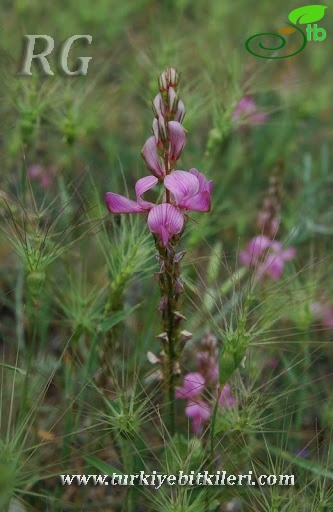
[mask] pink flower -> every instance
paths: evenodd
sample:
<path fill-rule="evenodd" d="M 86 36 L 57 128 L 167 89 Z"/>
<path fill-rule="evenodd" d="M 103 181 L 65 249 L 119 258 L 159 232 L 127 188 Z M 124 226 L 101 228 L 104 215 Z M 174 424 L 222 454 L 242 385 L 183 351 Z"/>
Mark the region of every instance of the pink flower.
<path fill-rule="evenodd" d="M 173 171 L 170 175 L 166 176 L 164 180 L 164 185 L 172 194 L 175 205 L 182 209 L 186 210 L 206 212 L 210 211 L 211 203 L 211 194 L 213 185 L 212 181 L 207 181 L 205 177 L 196 169 L 192 168 L 189 172 L 178 170 Z"/>
<path fill-rule="evenodd" d="M 148 226 L 150 231 L 158 235 L 164 247 L 172 236 L 178 234 L 183 230 L 185 219 L 183 213 L 176 207 L 168 203 L 163 203 L 153 207 L 150 211 L 148 217 Z"/>
<path fill-rule="evenodd" d="M 256 104 L 251 96 L 245 96 L 240 99 L 232 115 L 232 120 L 237 121 L 239 125 L 244 125 L 248 124 L 253 125 L 263 124 L 267 121 L 268 117 L 265 113 L 258 111 Z"/>
<path fill-rule="evenodd" d="M 319 302 L 315 302 L 310 305 L 310 310 L 315 318 L 321 321 L 322 325 L 327 328 L 332 329 L 333 327 L 333 305 L 327 304 L 323 304 Z"/>
<path fill-rule="evenodd" d="M 54 180 L 54 176 L 56 172 L 55 168 L 49 167 L 44 167 L 38 164 L 29 167 L 27 171 L 28 175 L 30 179 L 38 182 L 41 187 L 45 190 L 51 187 Z"/>
<path fill-rule="evenodd" d="M 114 214 L 129 213 L 144 213 L 156 206 L 152 203 L 143 200 L 141 196 L 147 191 L 154 187 L 158 183 L 158 179 L 153 176 L 148 176 L 138 180 L 135 187 L 136 192 L 137 200 L 136 202 L 118 194 L 107 192 L 105 196 L 106 205 L 109 211 Z"/>
<path fill-rule="evenodd" d="M 168 131 L 170 143 L 169 150 L 169 162 L 176 162 L 178 159 L 185 145 L 186 139 L 186 132 L 183 126 L 177 121 L 169 121 L 168 124 Z"/>
<path fill-rule="evenodd" d="M 109 211 L 114 214 L 129 213 L 148 213 L 148 226 L 151 232 L 157 234 L 165 246 L 173 235 L 180 234 L 184 227 L 185 221 L 185 216 L 182 210 L 202 211 L 206 212 L 210 210 L 210 195 L 212 188 L 212 181 L 208 182 L 204 176 L 195 169 L 191 169 L 189 172 L 181 171 L 175 171 L 171 174 L 165 177 L 164 184 L 167 189 L 172 193 L 174 204 L 164 203 L 157 205 L 147 201 L 142 198 L 143 194 L 154 187 L 158 182 L 157 176 L 149 176 L 139 179 L 135 187 L 137 200 L 135 201 L 118 194 L 107 192 L 105 196 L 106 205 Z"/>
<path fill-rule="evenodd" d="M 246 250 L 240 253 L 239 257 L 242 264 L 249 267 L 253 266 L 256 267 L 256 274 L 258 278 L 262 278 L 265 274 L 275 281 L 281 277 L 285 262 L 294 258 L 296 254 L 296 249 L 292 247 L 283 250 L 282 244 L 280 242 L 270 239 L 264 235 L 258 235 L 251 240 L 247 245 Z"/>
<path fill-rule="evenodd" d="M 175 394 L 176 398 L 181 399 L 187 399 L 197 397 L 201 394 L 204 388 L 205 382 L 205 378 L 199 373 L 196 372 L 185 375 L 182 386 L 176 389 L 176 393 Z"/>
<path fill-rule="evenodd" d="M 226 384 L 223 388 L 221 392 L 219 400 L 219 404 L 222 408 L 226 406 L 232 408 L 235 404 L 235 399 L 233 395 L 232 394 L 231 389 L 229 384 Z"/>
<path fill-rule="evenodd" d="M 211 414 L 211 409 L 209 405 L 201 399 L 197 400 L 189 400 L 186 407 L 185 412 L 186 416 L 192 420 L 192 428 L 195 433 L 198 433 L 202 428 L 202 424 L 210 418 Z"/>
<path fill-rule="evenodd" d="M 204 374 L 207 383 L 212 383 L 217 381 L 219 377 L 219 365 L 217 361 L 216 362 L 216 357 L 212 356 L 206 351 L 202 351 L 197 354 L 197 362 L 199 371 Z"/>
<path fill-rule="evenodd" d="M 156 140 L 155 135 L 148 138 L 141 152 L 141 154 L 149 171 L 158 178 L 163 178 L 165 175 L 165 170 L 163 162 L 160 159 L 158 153 L 157 144 Z"/>

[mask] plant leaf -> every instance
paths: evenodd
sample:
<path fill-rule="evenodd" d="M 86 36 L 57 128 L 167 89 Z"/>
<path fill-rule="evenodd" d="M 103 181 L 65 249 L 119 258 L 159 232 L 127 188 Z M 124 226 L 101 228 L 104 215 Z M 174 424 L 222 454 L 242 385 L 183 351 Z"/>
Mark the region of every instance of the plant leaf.
<path fill-rule="evenodd" d="M 318 21 L 323 18 L 325 9 L 328 7 L 326 6 L 313 4 L 315 5 L 311 5 L 305 6 L 295 9 L 289 13 L 288 19 L 295 24 L 298 22 L 301 24 L 305 24 L 312 23 Z"/>
<path fill-rule="evenodd" d="M 129 308 L 113 315 L 112 317 L 105 320 L 101 322 L 101 323 L 98 327 L 100 332 L 105 332 L 124 320 L 127 316 L 137 309 L 141 304 L 137 304 L 131 308 Z"/>
<path fill-rule="evenodd" d="M 118 475 L 123 475 L 122 471 L 95 457 L 94 456 L 86 455 L 87 456 L 83 456 L 83 457 L 86 461 L 104 474 L 110 476 L 111 476 L 115 473 Z"/>

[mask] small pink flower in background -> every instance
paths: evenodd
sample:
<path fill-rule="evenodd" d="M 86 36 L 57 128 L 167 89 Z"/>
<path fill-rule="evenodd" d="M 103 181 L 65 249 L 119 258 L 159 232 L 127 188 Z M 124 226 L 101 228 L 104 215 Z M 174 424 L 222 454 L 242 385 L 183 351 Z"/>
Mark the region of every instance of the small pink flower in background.
<path fill-rule="evenodd" d="M 28 175 L 31 180 L 37 181 L 42 189 L 46 190 L 51 187 L 54 180 L 56 170 L 52 167 L 44 167 L 38 164 L 34 165 L 30 166 L 27 170 Z"/>
<path fill-rule="evenodd" d="M 232 115 L 232 120 L 237 122 L 238 126 L 238 129 L 245 125 L 257 125 L 266 123 L 268 119 L 268 115 L 264 113 L 259 111 L 256 104 L 251 96 L 245 96 L 240 99 Z"/>
<path fill-rule="evenodd" d="M 294 258 L 296 254 L 296 249 L 293 247 L 283 249 L 282 243 L 271 239 L 264 235 L 258 235 L 251 240 L 247 245 L 245 251 L 240 252 L 239 258 L 242 264 L 249 267 L 256 267 L 256 274 L 259 279 L 266 275 L 275 281 L 280 278 L 282 274 L 285 262 Z"/>
<path fill-rule="evenodd" d="M 195 433 L 199 433 L 202 429 L 202 424 L 210 418 L 211 414 L 211 409 L 209 405 L 205 401 L 201 399 L 195 400 L 189 400 L 185 409 L 185 413 L 188 418 L 192 419 L 192 428 Z"/>
<path fill-rule="evenodd" d="M 217 361 L 215 357 L 210 355 L 207 351 L 203 351 L 198 353 L 197 358 L 197 363 L 199 371 L 205 375 L 205 379 L 207 383 L 213 383 L 217 381 L 219 377 L 219 366 Z"/>
<path fill-rule="evenodd" d="M 202 397 L 205 388 L 208 383 L 203 375 L 198 372 L 194 372 L 185 375 L 182 386 L 181 386 L 176 389 L 175 396 L 178 399 L 184 399 L 188 401 L 185 410 L 185 415 L 192 420 L 192 428 L 193 432 L 198 433 L 202 431 L 202 424 L 210 418 L 212 410 L 212 406 L 207 403 Z M 219 400 L 220 407 L 234 407 L 235 403 L 235 399 L 231 391 L 230 385 L 226 384 L 220 393 Z M 219 371 L 214 364 L 214 373 Z M 218 389 L 215 385 L 216 391 Z M 207 360 L 203 363 L 206 364 Z"/>
<path fill-rule="evenodd" d="M 205 379 L 200 373 L 194 372 L 185 375 L 182 387 L 177 388 L 175 396 L 179 399 L 184 399 L 193 398 L 199 396 L 202 392 L 204 388 L 205 384 Z"/>
<path fill-rule="evenodd" d="M 264 230 L 268 236 L 274 238 L 277 233 L 278 230 L 280 225 L 280 220 L 278 217 L 272 218 L 271 219 L 270 212 L 265 211 L 261 211 L 258 215 L 257 222 L 258 227 L 262 233 Z"/>
<path fill-rule="evenodd" d="M 233 407 L 235 404 L 235 399 L 233 395 L 232 396 L 231 388 L 229 384 L 226 384 L 223 388 L 220 395 L 219 402 L 220 406 L 225 407 Z"/>
<path fill-rule="evenodd" d="M 331 329 L 333 328 L 333 305 L 331 304 L 324 304 L 319 302 L 315 302 L 310 305 L 310 310 L 315 318 L 321 322 L 324 327 Z"/>
<path fill-rule="evenodd" d="M 267 367 L 271 368 L 273 370 L 277 368 L 279 363 L 278 359 L 276 358 L 272 358 L 267 361 Z"/>

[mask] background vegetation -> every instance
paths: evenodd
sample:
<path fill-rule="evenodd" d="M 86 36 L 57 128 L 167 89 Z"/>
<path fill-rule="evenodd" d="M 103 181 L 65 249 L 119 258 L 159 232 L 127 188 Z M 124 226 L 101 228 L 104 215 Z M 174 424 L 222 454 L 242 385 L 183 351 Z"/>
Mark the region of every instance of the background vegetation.
<path fill-rule="evenodd" d="M 332 373 L 332 326 L 314 314 L 313 303 L 330 309 L 333 300 L 332 277 L 333 190 L 332 163 L 332 65 L 333 9 L 329 5 L 319 25 L 328 32 L 325 41 L 311 42 L 297 56 L 273 61 L 250 56 L 243 44 L 253 34 L 281 29 L 291 9 L 303 4 L 285 2 L 156 0 L 75 2 L 59 0 L 46 4 L 33 0 L 3 1 L 1 5 L 0 156 L 0 437 L 0 511 L 205 511 L 298 511 L 329 512 L 333 509 L 331 431 L 333 416 Z M 131 195 L 135 181 L 147 173 L 139 152 L 150 133 L 152 118 L 150 102 L 157 92 L 157 78 L 167 65 L 181 71 L 180 95 L 186 106 L 187 145 L 181 159 L 182 169 L 197 168 L 214 182 L 212 212 L 193 217 L 183 238 L 186 328 L 195 334 L 185 349 L 182 372 L 195 371 L 195 354 L 205 332 L 215 334 L 220 346 L 245 338 L 246 358 L 228 380 L 237 404 L 218 413 L 214 439 L 215 468 L 231 473 L 296 474 L 295 487 L 240 487 L 136 489 L 99 486 L 62 486 L 58 475 L 159 470 L 168 473 L 206 469 L 211 438 L 204 432 L 198 437 L 190 431 L 182 400 L 177 401 L 178 434 L 170 439 L 159 410 L 163 400 L 155 369 L 147 359 L 147 350 L 159 354 L 158 287 L 153 275 L 158 270 L 153 241 L 143 219 L 110 216 L 103 201 L 106 190 Z M 258 231 L 256 220 L 272 175 L 278 171 L 282 194 L 280 241 L 297 249 L 297 257 L 286 265 L 281 280 L 254 282 L 251 272 L 241 266 L 237 254 Z M 19 76 L 25 34 L 47 34 L 55 39 L 55 50 L 49 61 L 55 76 L 43 77 L 36 65 L 31 76 Z M 70 52 L 70 67 L 77 65 L 77 56 L 91 56 L 87 75 L 66 77 L 57 67 L 57 53 L 65 39 L 75 34 L 91 34 L 92 45 L 76 42 Z M 268 115 L 267 123 L 240 128 L 232 115 L 240 98 L 251 95 L 260 111 Z M 292 34 L 287 41 L 291 48 L 297 47 Z"/>

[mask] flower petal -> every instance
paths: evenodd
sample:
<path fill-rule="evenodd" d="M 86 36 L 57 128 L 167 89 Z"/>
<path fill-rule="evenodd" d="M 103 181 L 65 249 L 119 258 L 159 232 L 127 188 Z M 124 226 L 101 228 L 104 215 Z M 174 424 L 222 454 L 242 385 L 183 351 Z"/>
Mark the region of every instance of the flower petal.
<path fill-rule="evenodd" d="M 168 130 L 170 143 L 169 152 L 169 161 L 173 162 L 177 161 L 185 145 L 186 139 L 186 132 L 183 126 L 177 121 L 169 121 L 168 124 Z"/>
<path fill-rule="evenodd" d="M 184 376 L 183 384 L 181 387 L 177 388 L 175 393 L 175 397 L 179 399 L 187 399 L 197 397 L 200 395 L 204 388 L 205 382 L 205 378 L 201 374 L 197 372 L 193 372 L 188 374 Z"/>
<path fill-rule="evenodd" d="M 191 418 L 193 420 L 192 427 L 195 433 L 200 430 L 202 423 L 206 421 L 210 418 L 211 414 L 211 409 L 207 403 L 202 400 L 195 401 L 193 400 L 189 400 L 185 409 L 185 413 L 187 417 Z"/>
<path fill-rule="evenodd" d="M 251 255 L 253 259 L 257 259 L 263 252 L 272 246 L 272 242 L 267 236 L 263 235 L 259 235 L 251 239 L 247 245 L 247 252 Z"/>
<path fill-rule="evenodd" d="M 281 255 L 284 261 L 290 260 L 294 258 L 296 255 L 296 249 L 295 247 L 291 247 L 282 251 Z"/>
<path fill-rule="evenodd" d="M 156 143 L 155 136 L 149 137 L 146 142 L 141 152 L 143 158 L 149 171 L 155 176 L 159 178 L 163 177 L 165 173 L 163 169 L 160 164 Z"/>
<path fill-rule="evenodd" d="M 232 407 L 235 405 L 235 399 L 232 394 L 231 389 L 229 384 L 226 384 L 223 388 L 220 395 L 219 400 L 219 405 L 223 407 L 225 406 Z"/>
<path fill-rule="evenodd" d="M 174 117 L 174 121 L 177 121 L 181 123 L 183 121 L 185 114 L 185 108 L 184 104 L 182 100 L 179 100 L 178 103 L 178 107 Z"/>
<path fill-rule="evenodd" d="M 266 268 L 266 272 L 272 279 L 277 280 L 281 277 L 282 271 L 283 271 L 284 263 L 282 256 L 277 254 L 268 254 L 266 259 L 264 263 L 263 264 Z"/>
<path fill-rule="evenodd" d="M 142 209 L 138 203 L 123 196 L 108 192 L 105 195 L 105 199 L 107 207 L 110 212 L 115 214 L 126 213 L 144 213 L 144 209 Z"/>
<path fill-rule="evenodd" d="M 161 94 L 157 94 L 154 99 L 153 102 L 153 109 L 155 112 L 157 117 L 160 114 L 165 115 L 166 111 L 166 108 L 163 100 Z"/>
<path fill-rule="evenodd" d="M 182 202 L 181 206 L 185 209 L 193 211 L 205 212 L 209 212 L 211 208 L 211 197 L 209 191 L 204 191 L 206 192 L 201 192 L 190 198 L 186 199 Z"/>
<path fill-rule="evenodd" d="M 182 206 L 185 199 L 193 197 L 199 190 L 199 181 L 196 177 L 189 173 L 185 171 L 179 170 L 174 170 L 171 174 L 166 176 L 164 180 L 164 184 L 167 189 L 172 193 L 175 199 L 178 206 Z"/>
<path fill-rule="evenodd" d="M 148 176 L 138 180 L 135 186 L 136 195 L 137 197 L 137 201 L 140 207 L 146 210 L 149 210 L 155 206 L 155 204 L 144 200 L 141 197 L 145 192 L 153 188 L 158 182 L 158 178 L 154 176 Z"/>
<path fill-rule="evenodd" d="M 245 266 L 249 266 L 253 263 L 253 259 L 251 255 L 251 254 L 246 251 L 241 251 L 239 254 L 239 258 L 241 263 Z"/>
<path fill-rule="evenodd" d="M 168 203 L 163 203 L 153 207 L 150 211 L 148 217 L 148 226 L 151 232 L 157 234 L 160 238 L 163 244 L 166 245 L 171 236 L 175 234 L 179 234 L 182 230 L 184 225 L 184 215 L 179 209 L 172 205 Z"/>
<path fill-rule="evenodd" d="M 197 177 L 197 178 L 199 182 L 199 191 L 207 191 L 211 194 L 213 186 L 213 182 L 210 180 L 209 182 L 206 178 L 206 177 L 195 168 L 190 168 L 189 173 Z"/>

